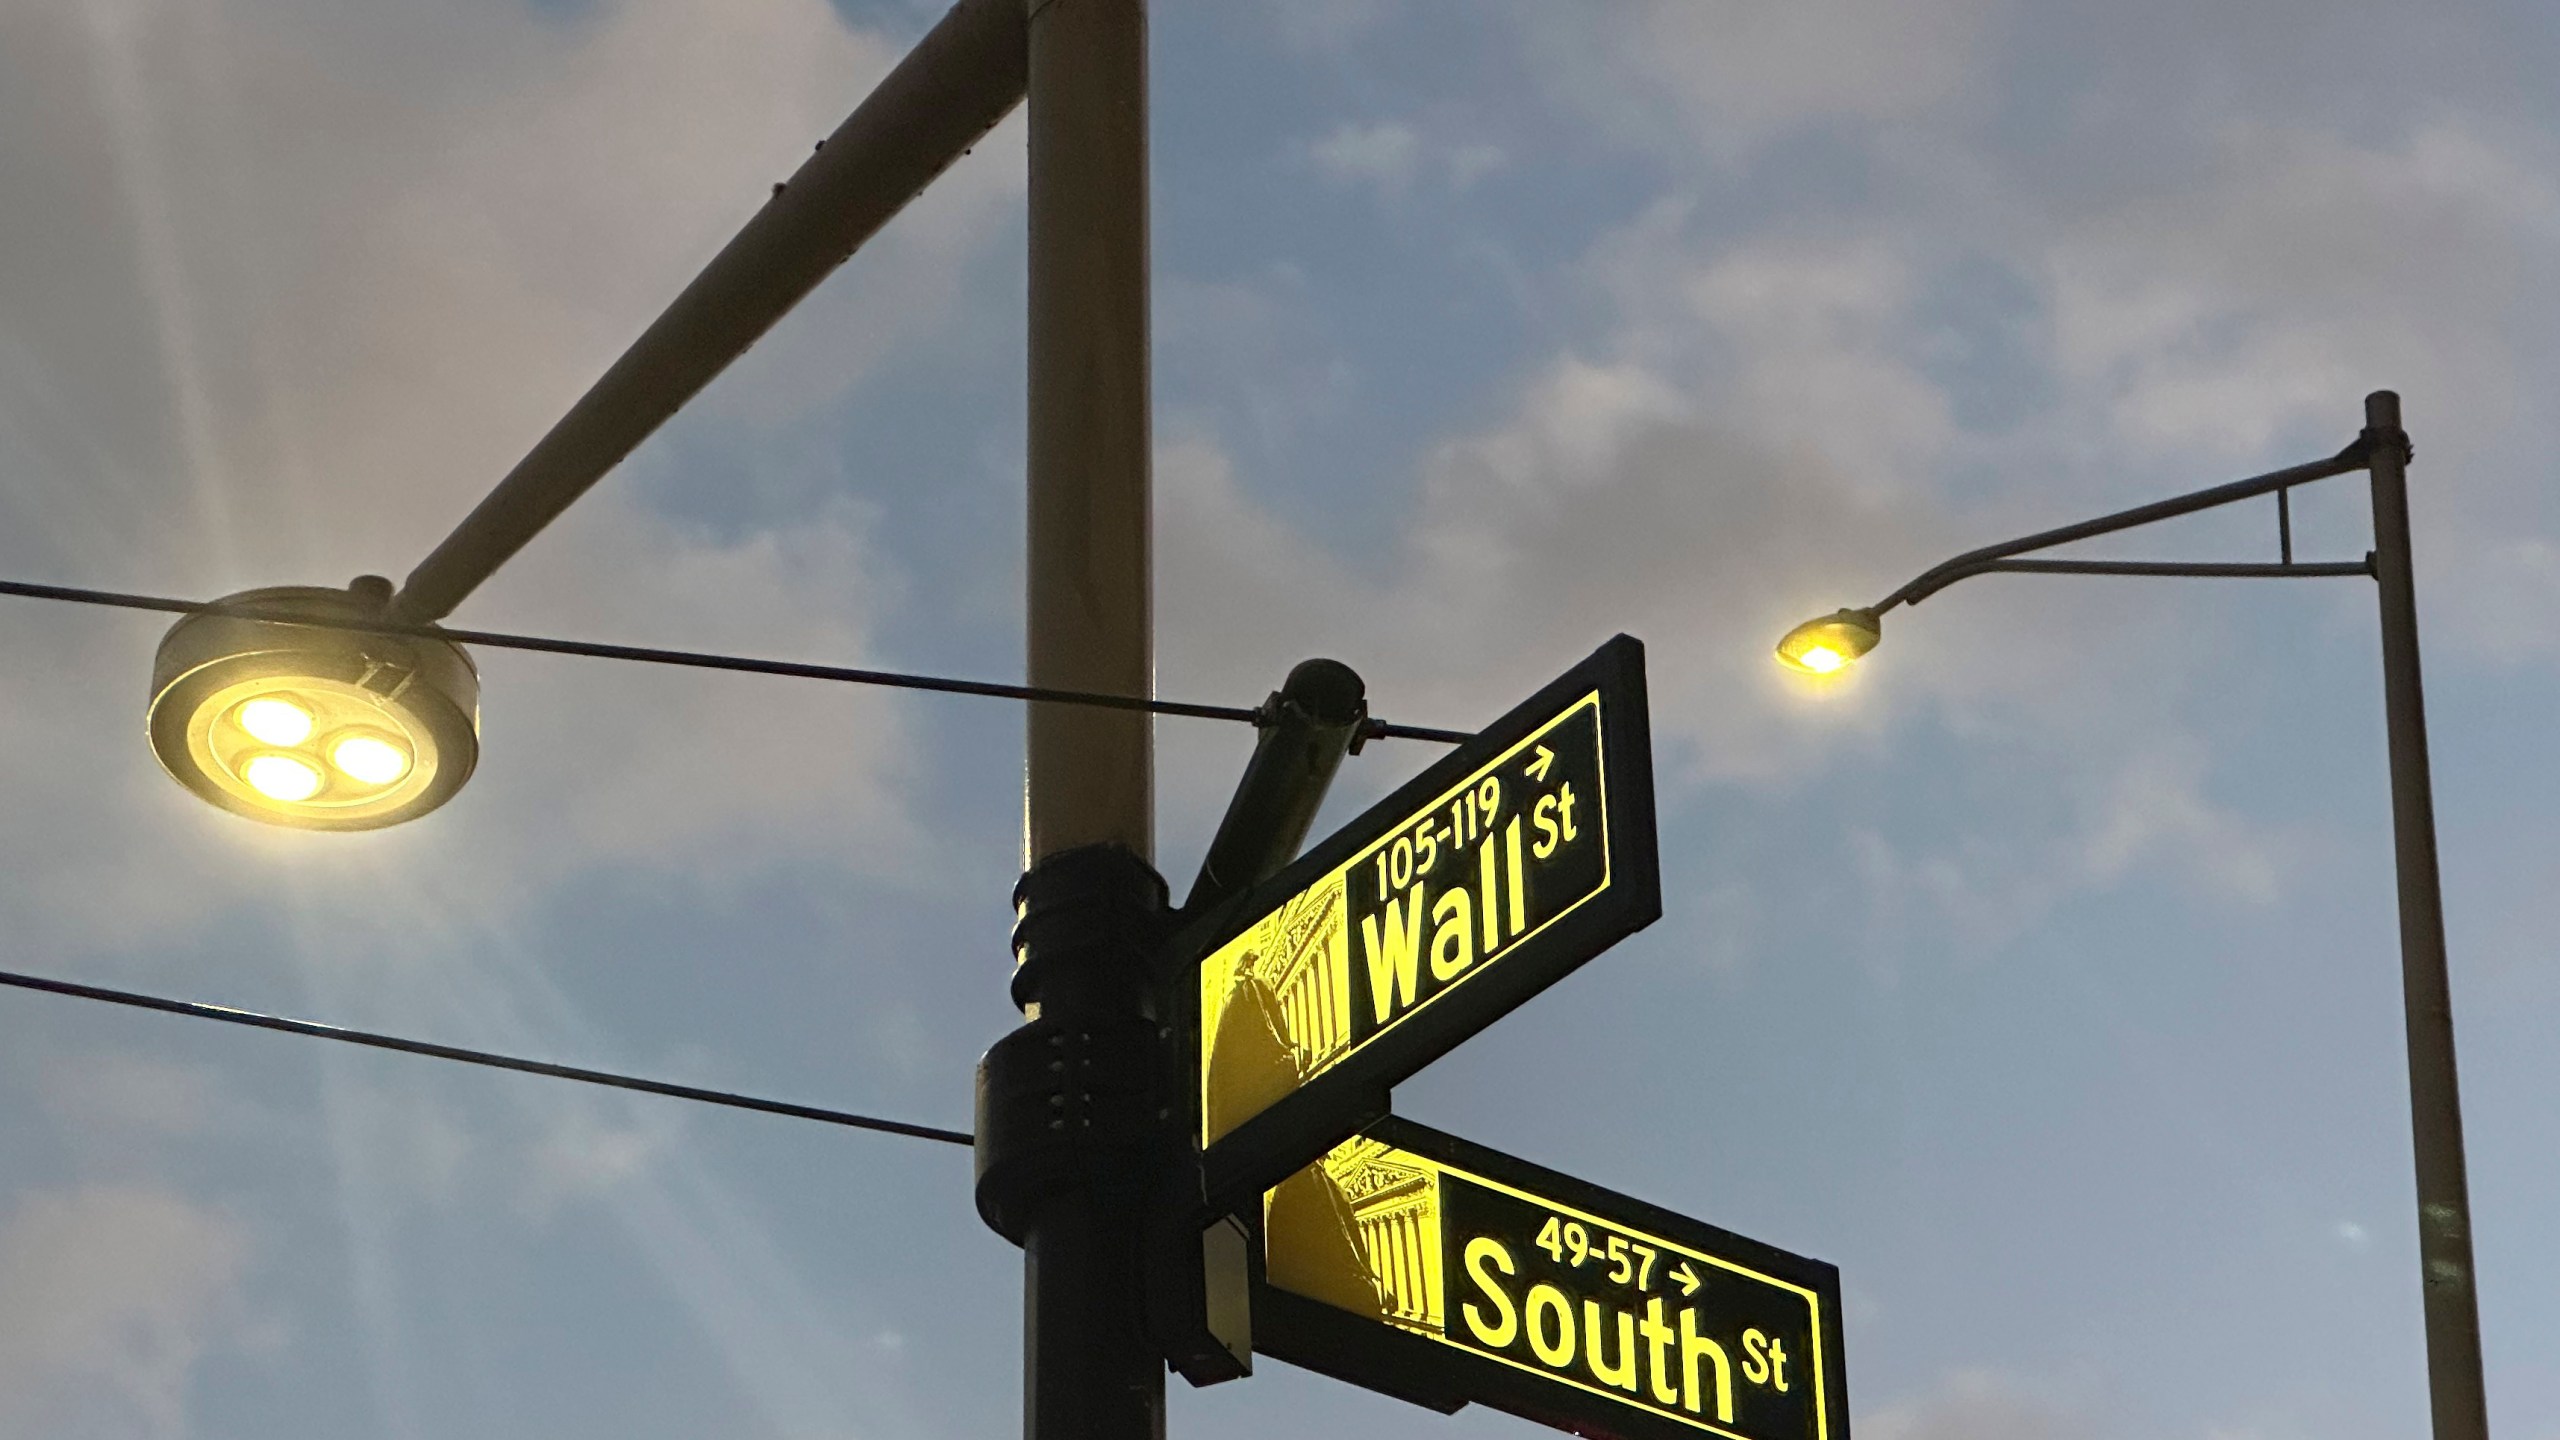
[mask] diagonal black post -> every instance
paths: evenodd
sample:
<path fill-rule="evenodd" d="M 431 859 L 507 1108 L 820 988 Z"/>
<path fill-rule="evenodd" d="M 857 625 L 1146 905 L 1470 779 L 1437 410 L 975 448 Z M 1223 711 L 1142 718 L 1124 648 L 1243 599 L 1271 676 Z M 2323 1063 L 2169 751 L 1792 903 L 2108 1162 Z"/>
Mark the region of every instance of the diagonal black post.
<path fill-rule="evenodd" d="M 1270 877 L 1297 855 L 1345 755 L 1357 746 L 1367 715 L 1364 681 L 1349 666 L 1329 659 L 1311 659 L 1298 664 L 1257 715 L 1257 745 L 1182 909 L 1193 915 Z"/>
<path fill-rule="evenodd" d="M 2406 468 L 2410 455 L 2396 392 L 2380 391 L 2367 396 L 2366 409 L 2391 789 L 2423 1293 L 2433 1430 L 2436 1440 L 2486 1440 L 2488 1433 L 2466 1170 L 2409 540 Z"/>
<path fill-rule="evenodd" d="M 1295 667 L 1258 713 L 1258 740 L 1180 914 L 1186 923 L 1262 883 L 1295 859 L 1343 759 L 1369 732 L 1364 683 L 1355 671 L 1337 661 L 1313 658 Z M 1250 1281 L 1258 1251 L 1258 1216 L 1216 1216 L 1207 1205 L 1197 1149 L 1194 1104 L 1187 1096 L 1170 1108 L 1180 1133 L 1168 1134 L 1145 1252 L 1149 1332 L 1170 1364 L 1195 1386 L 1221 1383 L 1251 1374 L 1253 1352 Z M 1196 1083 L 1198 1057 L 1197 1010 L 1173 998 L 1199 985 L 1196 955 L 1165 954 L 1159 982 L 1174 1022 L 1167 1083 L 1188 1089 Z"/>

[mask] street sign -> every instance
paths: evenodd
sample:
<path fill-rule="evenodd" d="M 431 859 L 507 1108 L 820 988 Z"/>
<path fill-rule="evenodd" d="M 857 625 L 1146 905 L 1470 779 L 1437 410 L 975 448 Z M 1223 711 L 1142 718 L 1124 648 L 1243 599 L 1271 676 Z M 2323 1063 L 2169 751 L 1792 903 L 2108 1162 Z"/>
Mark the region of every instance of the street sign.
<path fill-rule="evenodd" d="M 1276 876 L 1204 917 L 1179 944 L 1199 961 L 1196 1117 L 1207 1195 L 1215 1208 L 1238 1208 L 1387 1112 L 1387 1090 L 1660 913 L 1642 644 L 1622 634 Z"/>
<path fill-rule="evenodd" d="M 1265 1276 L 1253 1289 L 1257 1351 L 1447 1412 L 1476 1401 L 1584 1435 L 1682 1440 L 1848 1440 L 1838 1270 L 1399 1119 L 1379 1121 L 1267 1195 Z"/>

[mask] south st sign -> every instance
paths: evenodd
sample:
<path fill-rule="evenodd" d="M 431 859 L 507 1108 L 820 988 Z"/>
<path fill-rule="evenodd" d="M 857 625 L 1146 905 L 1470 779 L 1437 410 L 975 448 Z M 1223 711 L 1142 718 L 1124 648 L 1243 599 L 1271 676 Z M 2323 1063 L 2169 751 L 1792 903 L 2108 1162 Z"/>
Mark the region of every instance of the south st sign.
<path fill-rule="evenodd" d="M 1195 1115 L 1206 1195 L 1217 1209 L 1237 1209 L 1387 1112 L 1388 1089 L 1660 914 L 1642 644 L 1621 634 L 1276 876 L 1202 918 L 1179 943 L 1199 959 Z"/>
<path fill-rule="evenodd" d="M 1255 1348 L 1282 1359 L 1447 1412 L 1475 1400 L 1584 1435 L 1782 1440 L 1848 1440 L 1837 1270 L 1399 1119 L 1382 1120 L 1271 1191 L 1264 1206 L 1265 1273 L 1254 1289 Z"/>

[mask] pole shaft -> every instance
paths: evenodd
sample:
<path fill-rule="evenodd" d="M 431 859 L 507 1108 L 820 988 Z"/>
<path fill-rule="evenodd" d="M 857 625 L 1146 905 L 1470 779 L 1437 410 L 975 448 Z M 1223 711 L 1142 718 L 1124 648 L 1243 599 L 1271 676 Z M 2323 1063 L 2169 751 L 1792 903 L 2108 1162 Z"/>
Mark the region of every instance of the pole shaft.
<path fill-rule="evenodd" d="M 1030 30 L 1029 227 L 1028 582 L 1027 653 L 1030 684 L 1132 695 L 1153 694 L 1150 529 L 1151 460 L 1146 68 L 1144 0 L 1029 0 L 1035 6 Z M 1027 861 L 1090 843 L 1120 843 L 1151 859 L 1153 825 L 1151 723 L 1142 715 L 1111 715 L 1033 704 L 1028 727 Z"/>
<path fill-rule="evenodd" d="M 412 571 L 394 605 L 398 619 L 439 621 L 748 348 L 1021 100 L 1025 85 L 1023 0 L 961 0 L 939 22 L 451 534 Z"/>
<path fill-rule="evenodd" d="M 2488 1432 L 2464 1151 L 2410 554 L 2406 478 L 2407 449 L 2396 394 L 2385 391 L 2366 398 L 2390 771 L 2429 1384 L 2435 1440 L 2486 1440 Z"/>
<path fill-rule="evenodd" d="M 1151 470 L 1146 11 L 1144 0 L 1013 0 L 1029 7 L 1027 668 L 1031 685 L 1150 696 L 1153 682 L 1150 536 Z M 1148 1196 L 1144 1169 L 1124 1166 L 1118 1175 L 1087 1173 L 1041 1200 L 1025 1229 L 1025 1432 L 1030 1440 L 1160 1440 L 1164 1426 L 1164 1364 L 1144 1332 L 1141 1243 Z M 1152 859 L 1152 723 L 1147 715 L 1033 703 L 1027 716 L 1026 859 L 1030 865 L 1085 846 L 1113 845 Z M 1125 1031 L 1097 1012 L 1090 1034 L 1151 1035 L 1152 1024 Z"/>

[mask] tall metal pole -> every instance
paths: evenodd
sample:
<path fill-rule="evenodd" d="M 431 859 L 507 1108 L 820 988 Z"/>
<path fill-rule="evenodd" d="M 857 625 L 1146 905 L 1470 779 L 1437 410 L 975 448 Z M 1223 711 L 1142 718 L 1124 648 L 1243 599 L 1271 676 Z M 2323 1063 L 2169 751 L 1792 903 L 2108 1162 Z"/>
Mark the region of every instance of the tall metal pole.
<path fill-rule="evenodd" d="M 2409 450 L 2396 392 L 2380 391 L 2366 397 L 2366 410 L 2401 937 L 2405 1015 L 2431 1408 L 2435 1440 L 2486 1440 L 2488 1431 L 2462 1130 L 2409 542 L 2406 472 Z"/>
<path fill-rule="evenodd" d="M 1031 684 L 1135 695 L 1152 694 L 1147 18 L 1144 0 L 1019 0 L 1029 5 L 1029 318 L 1027 661 Z M 1164 892 L 1153 872 L 1152 728 L 1147 715 L 1035 703 L 1028 714 L 1026 795 L 1025 968 L 1016 993 L 1037 1006 L 1075 1065 L 1102 1074 L 1143 1074 L 1152 1057 L 1151 997 L 1133 953 Z M 1117 1158 L 1144 1150 L 1097 1147 L 1030 1207 L 1023 1228 L 1026 1291 L 1025 1424 L 1029 1440 L 1159 1440 L 1163 1433 L 1164 1363 L 1144 1330 L 1141 1245 L 1151 1171 Z M 1044 903 L 1086 915 L 1119 942 L 1075 945 L 1044 965 L 1035 923 Z M 1066 1096 L 1069 1110 L 1108 1104 L 1101 1088 Z"/>
<path fill-rule="evenodd" d="M 1144 0 L 1029 0 L 1029 414 L 1028 659 L 1031 684 L 1135 695 L 1152 694 L 1150 519 L 1151 468 L 1146 17 Z M 1151 858 L 1153 827 L 1151 727 L 1143 714 L 1035 704 L 1028 724 L 1027 859 L 1091 843 L 1118 843 Z"/>

